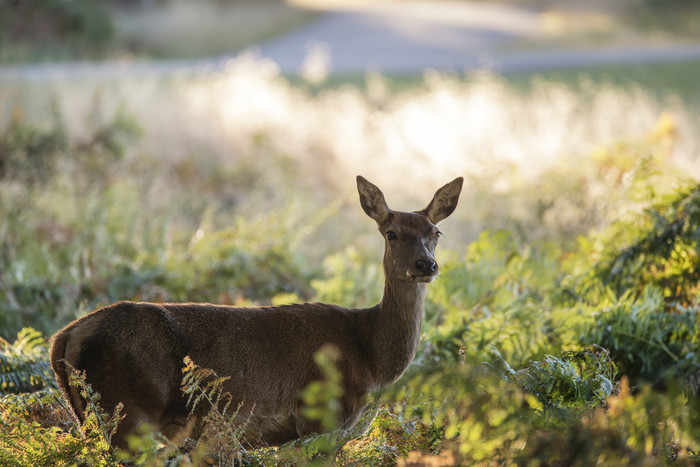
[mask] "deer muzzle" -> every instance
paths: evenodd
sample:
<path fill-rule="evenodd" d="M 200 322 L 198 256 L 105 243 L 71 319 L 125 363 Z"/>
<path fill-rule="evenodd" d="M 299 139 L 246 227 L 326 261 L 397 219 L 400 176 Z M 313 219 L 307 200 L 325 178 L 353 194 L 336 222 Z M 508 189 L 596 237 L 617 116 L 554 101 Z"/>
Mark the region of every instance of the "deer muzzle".
<path fill-rule="evenodd" d="M 435 260 L 429 259 L 416 260 L 415 267 L 417 274 L 410 274 L 413 280 L 417 282 L 431 282 L 438 274 L 439 269 L 437 264 Z"/>

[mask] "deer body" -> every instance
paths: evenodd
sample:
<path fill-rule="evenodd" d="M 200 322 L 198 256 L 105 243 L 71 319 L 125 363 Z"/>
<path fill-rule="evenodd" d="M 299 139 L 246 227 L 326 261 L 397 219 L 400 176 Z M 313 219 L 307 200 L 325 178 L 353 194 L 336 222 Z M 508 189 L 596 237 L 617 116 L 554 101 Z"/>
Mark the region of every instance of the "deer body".
<path fill-rule="evenodd" d="M 220 376 L 229 376 L 224 388 L 241 407 L 238 413 L 241 422 L 247 422 L 245 439 L 254 444 L 279 444 L 321 430 L 319 424 L 303 417 L 299 394 L 305 386 L 323 376 L 314 361 L 314 354 L 325 346 L 333 346 L 338 352 L 338 369 L 342 375 L 344 393 L 340 401 L 339 425 L 346 430 L 354 424 L 365 405 L 365 394 L 397 380 L 413 359 L 419 342 L 426 286 L 438 273 L 433 253 L 439 233 L 435 225 L 454 211 L 463 180 L 457 179 L 439 190 L 428 207 L 421 212 L 403 213 L 389 210 L 380 189 L 358 176 L 358 187 L 363 210 L 376 221 L 386 241 L 384 258 L 385 288 L 381 303 L 369 309 L 349 309 L 321 303 L 252 308 L 233 307 L 205 304 L 165 304 L 120 302 L 96 311 L 69 324 L 52 338 L 51 361 L 60 388 L 78 418 L 83 421 L 84 402 L 76 389 L 68 384 L 71 368 L 85 371 L 87 381 L 101 396 L 100 403 L 108 412 L 122 402 L 125 416 L 112 441 L 116 446 L 124 446 L 127 435 L 136 431 L 140 423 L 148 423 L 170 438 L 179 435 L 190 420 L 201 418 L 203 412 L 191 414 L 180 388 L 184 356 L 189 356 L 199 366 L 212 369 Z M 194 436 L 201 428 L 195 423 Z"/>

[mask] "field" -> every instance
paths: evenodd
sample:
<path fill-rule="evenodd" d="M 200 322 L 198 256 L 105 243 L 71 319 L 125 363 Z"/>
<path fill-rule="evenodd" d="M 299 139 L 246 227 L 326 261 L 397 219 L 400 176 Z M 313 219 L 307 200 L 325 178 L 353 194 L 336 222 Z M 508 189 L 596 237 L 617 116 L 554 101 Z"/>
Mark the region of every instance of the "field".
<path fill-rule="evenodd" d="M 246 57 L 232 61 L 224 73 L 198 78 L 153 78 L 133 80 L 58 79 L 45 83 L 2 83 L 0 102 L 0 392 L 0 460 L 3 465 L 116 465 L 129 459 L 133 465 L 288 465 L 335 463 L 341 465 L 695 465 L 700 459 L 700 332 L 698 296 L 700 209 L 700 125 L 695 87 L 674 81 L 678 73 L 655 71 L 656 81 L 635 84 L 609 76 L 552 75 L 533 79 L 427 73 L 419 79 L 395 80 L 373 73 L 357 84 L 339 83 L 320 87 L 280 76 L 273 64 Z M 320 301 L 355 307 L 375 305 L 382 291 L 381 238 L 360 208 L 353 182 L 359 173 L 383 188 L 390 206 L 403 211 L 424 208 L 435 189 L 458 175 L 466 178 L 457 212 L 445 222 L 437 259 L 443 273 L 429 288 L 421 345 L 414 363 L 398 383 L 374 395 L 364 430 L 307 438 L 279 449 L 249 449 L 227 422 L 230 412 L 213 410 L 207 437 L 182 449 L 149 432 L 133 440 L 133 451 L 111 452 L 107 439 L 117 419 L 100 411 L 95 394 L 84 433 L 65 411 L 48 368 L 46 339 L 66 322 L 118 299 L 256 304 Z M 314 399 L 323 413 L 332 412 L 332 370 Z M 191 369 L 188 390 L 215 398 L 217 393 Z"/>

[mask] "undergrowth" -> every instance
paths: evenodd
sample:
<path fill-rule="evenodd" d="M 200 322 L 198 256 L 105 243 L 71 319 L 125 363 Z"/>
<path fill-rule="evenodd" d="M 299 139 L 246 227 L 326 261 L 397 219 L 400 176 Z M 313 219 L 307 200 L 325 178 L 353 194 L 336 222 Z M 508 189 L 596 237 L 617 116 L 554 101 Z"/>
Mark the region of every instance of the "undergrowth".
<path fill-rule="evenodd" d="M 53 373 L 46 359 L 47 345 L 41 333 L 31 328 L 24 328 L 18 334 L 16 340 L 12 343 L 0 338 L 0 394 L 33 392 L 46 388 L 57 388 Z"/>
<path fill-rule="evenodd" d="M 73 318 L 116 300 L 199 301 L 247 305 L 315 300 L 359 307 L 375 305 L 381 294 L 379 244 L 364 240 L 355 198 L 327 204 L 323 188 L 300 196 L 288 180 L 301 171 L 258 134 L 251 158 L 220 158 L 196 152 L 164 164 L 135 144 L 143 133 L 124 107 L 110 115 L 96 102 L 88 130 L 77 136 L 69 130 L 56 103 L 52 118 L 40 125 L 16 111 L 0 128 L 0 336 L 0 462 L 4 465 L 326 465 L 477 465 L 486 463 L 528 465 L 691 465 L 700 461 L 698 246 L 700 190 L 696 181 L 682 175 L 670 156 L 679 137 L 667 115 L 643 136 L 602 146 L 573 166 L 555 164 L 542 171 L 540 179 L 526 178 L 513 167 L 510 187 L 499 192 L 486 186 L 497 179 L 485 178 L 458 209 L 467 211 L 481 191 L 496 203 L 488 214 L 484 206 L 441 226 L 450 247 L 439 249 L 440 277 L 429 286 L 422 340 L 414 362 L 396 384 L 370 395 L 361 423 L 351 432 L 338 431 L 335 419 L 342 387 L 332 351 L 316 355 L 324 376 L 299 394 L 308 416 L 320 422 L 326 432 L 278 447 L 253 448 L 246 440 L 245 416 L 220 384 L 231 375 L 218 375 L 189 361 L 183 362 L 183 394 L 202 417 L 202 438 L 169 441 L 148 426 L 122 450 L 111 449 L 110 440 L 121 414 L 101 411 L 98 397 L 78 374 L 73 380 L 88 403 L 83 426 L 79 427 L 56 389 L 48 363 L 48 335 Z M 462 246 L 448 239 L 472 228 L 470 220 L 488 226 Z M 336 249 L 339 237 L 352 240 Z"/>

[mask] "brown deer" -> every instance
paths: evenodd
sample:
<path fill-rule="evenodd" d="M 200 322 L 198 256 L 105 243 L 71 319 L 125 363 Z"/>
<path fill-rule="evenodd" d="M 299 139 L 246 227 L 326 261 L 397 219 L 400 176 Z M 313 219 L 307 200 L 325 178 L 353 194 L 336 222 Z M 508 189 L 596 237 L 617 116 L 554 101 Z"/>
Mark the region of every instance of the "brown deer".
<path fill-rule="evenodd" d="M 396 381 L 411 363 L 419 343 L 426 285 L 439 274 L 434 254 L 440 232 L 436 225 L 455 210 L 464 179 L 458 178 L 438 190 L 426 208 L 416 212 L 400 212 L 389 209 L 381 190 L 359 175 L 357 183 L 362 209 L 376 222 L 385 240 L 384 266 L 385 286 L 382 301 L 370 309 L 350 309 L 319 303 L 267 307 L 245 308 L 203 304 L 167 304 L 120 302 L 95 311 L 69 324 L 53 336 L 50 359 L 59 385 L 76 416 L 82 423 L 85 404 L 77 389 L 68 383 L 72 369 L 85 371 L 86 379 L 101 396 L 100 405 L 109 412 L 122 402 L 124 417 L 112 439 L 114 446 L 124 446 L 127 435 L 136 432 L 140 424 L 147 423 L 170 438 L 182 435 L 186 427 L 193 427 L 189 436 L 199 436 L 202 413 L 191 414 L 181 390 L 183 359 L 187 355 L 199 366 L 214 370 L 218 376 L 229 376 L 224 388 L 240 405 L 240 422 L 247 421 L 245 439 L 254 444 L 280 444 L 321 430 L 320 424 L 303 417 L 299 391 L 323 375 L 314 360 L 315 353 L 328 344 L 337 350 L 337 366 L 342 375 L 344 392 L 340 401 L 339 426 L 346 430 L 355 423 L 365 406 L 366 393 Z"/>

